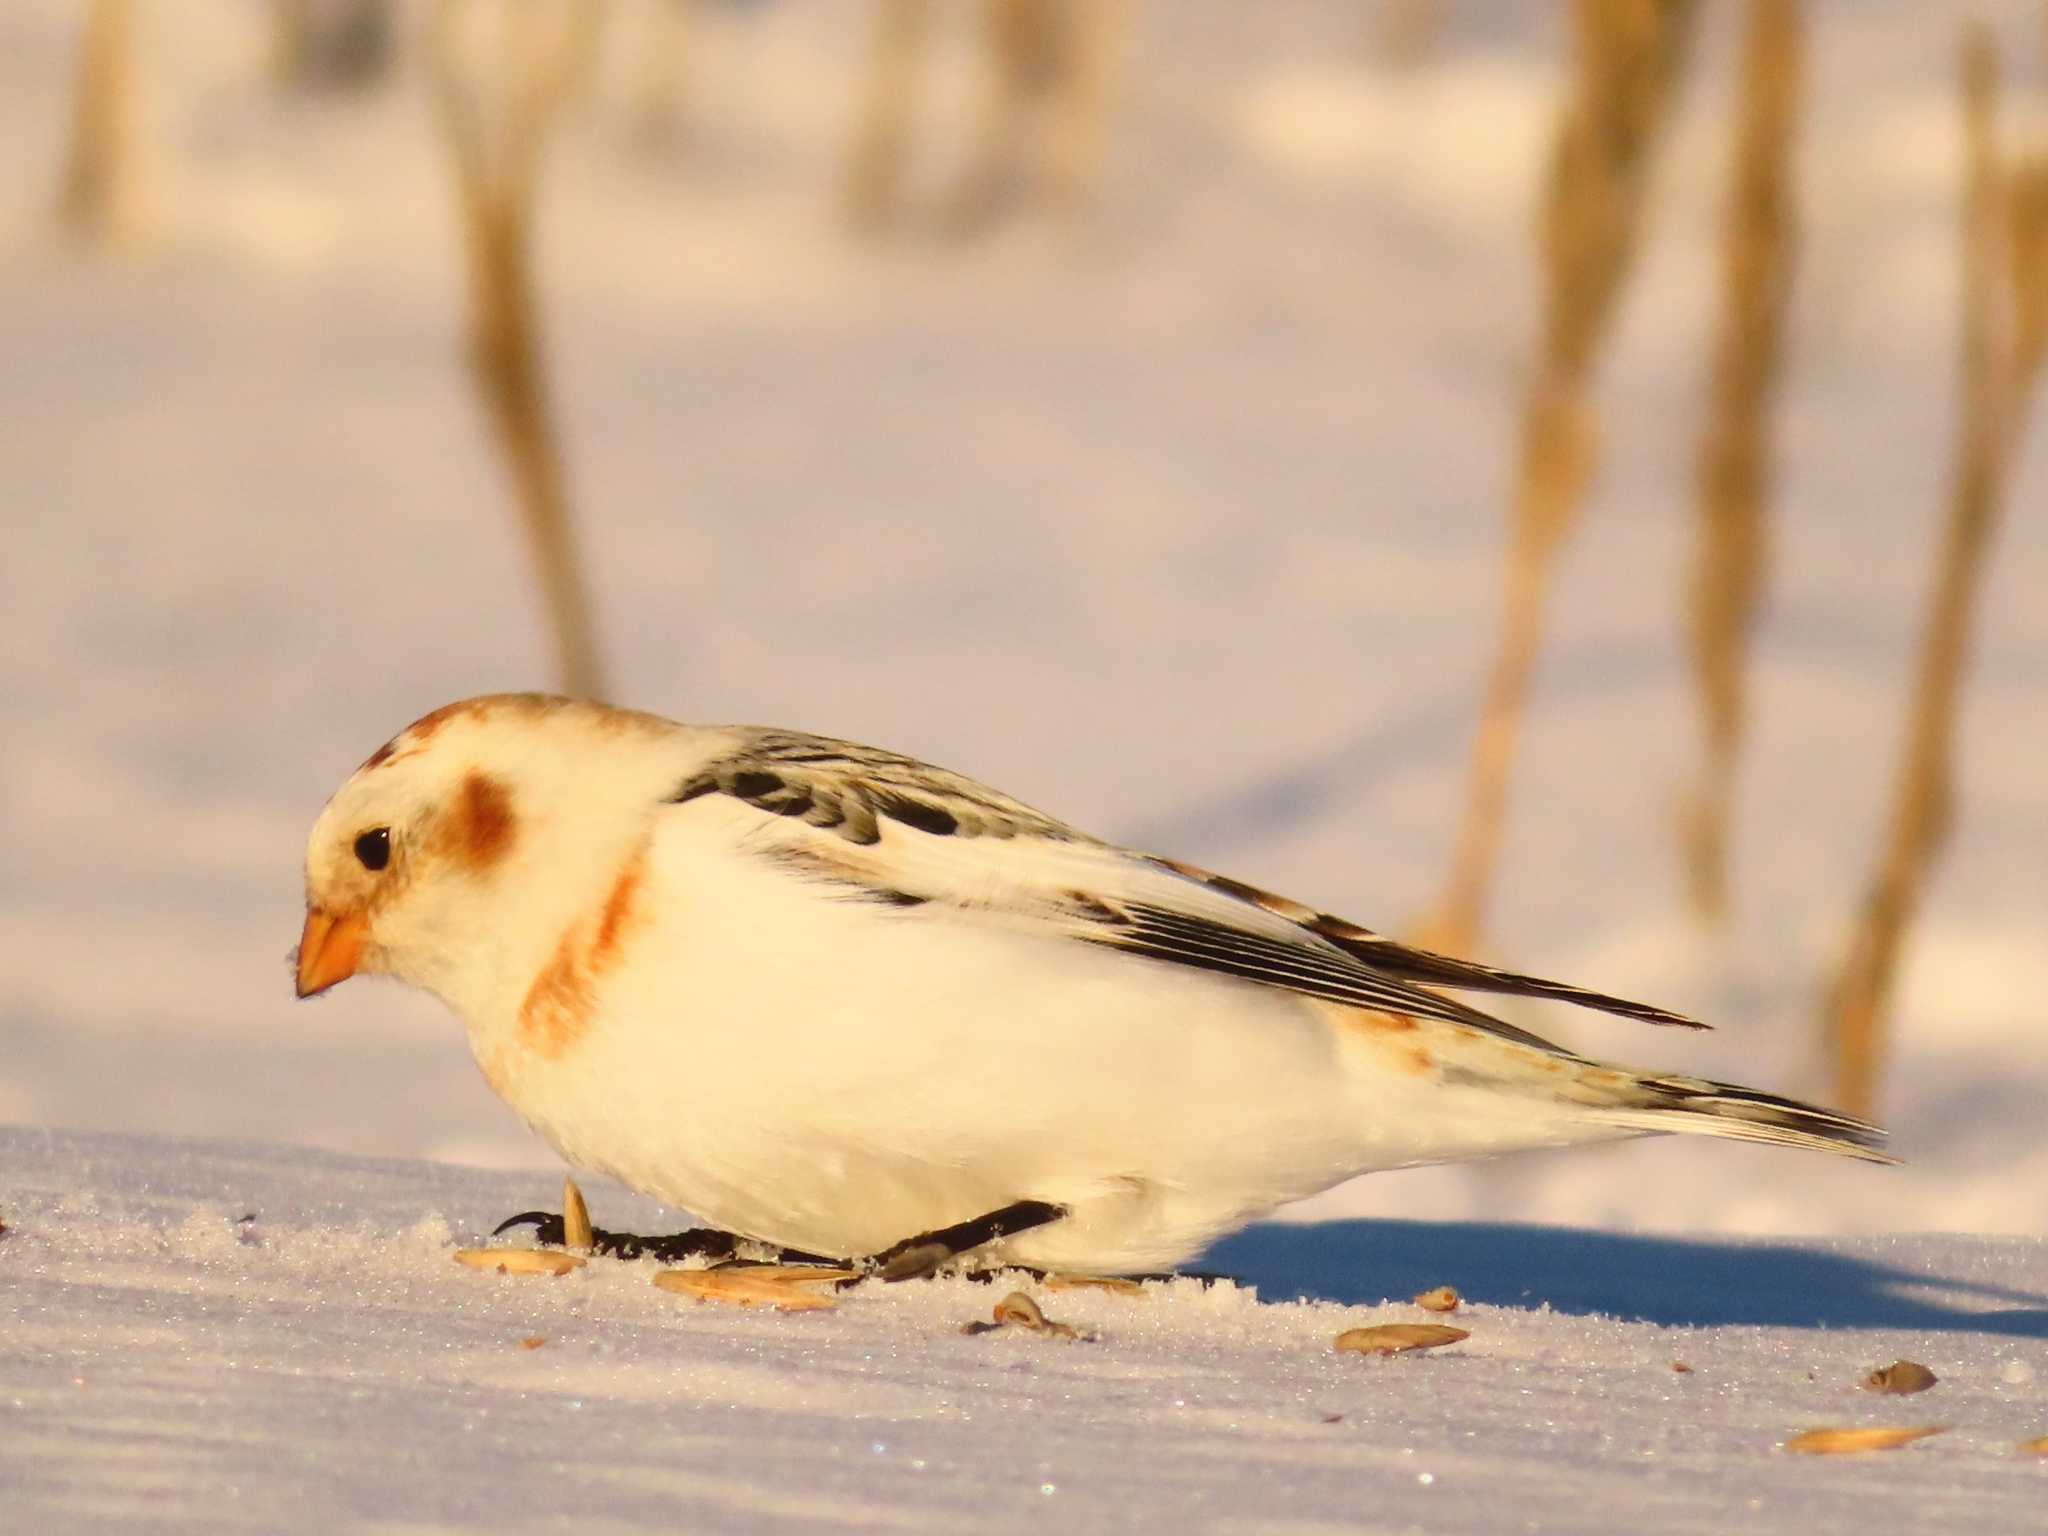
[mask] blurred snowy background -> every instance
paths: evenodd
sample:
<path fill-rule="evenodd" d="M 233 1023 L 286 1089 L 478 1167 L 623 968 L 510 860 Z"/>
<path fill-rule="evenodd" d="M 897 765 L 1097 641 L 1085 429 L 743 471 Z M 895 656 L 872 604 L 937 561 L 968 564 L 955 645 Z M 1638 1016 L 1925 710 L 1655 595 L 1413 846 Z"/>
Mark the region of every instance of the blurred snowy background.
<path fill-rule="evenodd" d="M 647 7 L 622 5 L 546 159 L 538 209 L 539 288 L 564 449 L 615 699 L 677 717 L 787 724 L 886 744 L 983 777 L 1102 834 L 1200 862 L 1384 929 L 1415 921 L 1442 881 L 1494 629 L 1520 396 L 1538 317 L 1530 229 L 1567 58 L 1561 7 L 1447 0 L 1421 58 L 1397 67 L 1375 50 L 1372 7 L 1326 0 L 1161 0 L 1138 11 L 1098 188 L 1075 220 L 1025 208 L 977 240 L 851 235 L 836 190 L 873 16 L 851 0 L 699 7 L 680 133 L 650 148 L 633 97 Z M 472 1068 L 458 1027 L 426 999 L 377 982 L 298 1006 L 289 985 L 303 834 L 334 784 L 401 724 L 458 695 L 548 684 L 552 657 L 505 479 L 462 362 L 463 260 L 451 175 L 408 28 L 391 78 L 362 93 L 281 92 L 270 70 L 268 5 L 136 6 L 145 233 L 121 255 L 86 255 L 54 226 L 81 0 L 7 0 L 0 33 L 0 1122 L 271 1141 L 509 1167 L 549 1160 Z M 1720 1027 L 1702 1038 L 1560 1015 L 1537 1022 L 1590 1052 L 1825 1097 L 1818 1003 L 1879 841 L 1946 490 L 1954 415 L 1959 7 L 1891 0 L 1815 3 L 1797 175 L 1804 227 L 1780 412 L 1781 492 L 1735 831 L 1733 913 L 1717 933 L 1687 915 L 1673 819 L 1698 755 L 1682 620 L 1728 153 L 1736 6 L 1705 5 L 1638 261 L 1600 377 L 1605 459 L 1559 588 L 1517 773 L 1487 957 L 1694 1012 Z M 1366 1179 L 1313 1202 L 1308 1213 L 1554 1221 L 1663 1230 L 2040 1232 L 2048 1214 L 2048 462 L 2038 443 L 2019 473 L 1982 602 L 1959 744 L 1959 819 L 1907 954 L 1881 1111 L 1910 1167 L 1890 1172 L 1747 1148 L 1672 1141 Z M 942 185 L 972 105 L 968 8 L 942 5 L 913 180 Z M 2001 27 L 2016 93 L 2042 91 L 2036 5 L 1971 6 Z"/>

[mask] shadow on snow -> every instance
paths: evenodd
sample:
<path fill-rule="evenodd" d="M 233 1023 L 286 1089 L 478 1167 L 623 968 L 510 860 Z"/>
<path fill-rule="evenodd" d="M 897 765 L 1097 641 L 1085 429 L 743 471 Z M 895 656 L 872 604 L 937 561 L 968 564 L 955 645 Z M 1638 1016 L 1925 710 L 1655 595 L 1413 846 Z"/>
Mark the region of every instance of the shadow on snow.
<path fill-rule="evenodd" d="M 1304 1299 L 1368 1305 L 1450 1283 L 1474 1303 L 1599 1315 L 1671 1326 L 1744 1325 L 1957 1331 L 2048 1339 L 2048 1296 L 1946 1274 L 1893 1267 L 1860 1255 L 1793 1243 L 1685 1238 L 1527 1225 L 1351 1220 L 1308 1224 L 1263 1223 L 1220 1242 L 1193 1267 L 1229 1274 L 1256 1286 L 1266 1301 Z"/>

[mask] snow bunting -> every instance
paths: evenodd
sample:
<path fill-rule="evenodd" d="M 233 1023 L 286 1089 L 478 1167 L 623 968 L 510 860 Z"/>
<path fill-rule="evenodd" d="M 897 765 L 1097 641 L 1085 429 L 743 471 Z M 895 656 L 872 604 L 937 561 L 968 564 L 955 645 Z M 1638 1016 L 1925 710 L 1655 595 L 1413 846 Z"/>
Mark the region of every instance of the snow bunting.
<path fill-rule="evenodd" d="M 1757 1090 L 1614 1067 L 1582 1057 L 1447 996 L 1446 989 L 1555 999 L 1661 1025 L 1693 1022 L 1654 1007 L 1413 949 L 1325 913 L 1192 866 L 1107 844 L 968 778 L 884 751 L 784 730 L 683 725 L 642 713 L 535 695 L 501 695 L 454 704 L 424 717 L 377 751 L 336 791 L 310 834 L 297 992 L 314 995 L 359 972 L 388 974 L 437 994 L 462 1020 L 488 1083 L 563 1156 L 756 1240 L 831 1257 L 918 1254 L 911 1270 L 984 1243 L 991 1259 L 1048 1269 L 1113 1273 L 1171 1268 L 1258 1215 L 1367 1171 L 1660 1132 L 1693 1132 L 1884 1159 L 1876 1126 Z"/>

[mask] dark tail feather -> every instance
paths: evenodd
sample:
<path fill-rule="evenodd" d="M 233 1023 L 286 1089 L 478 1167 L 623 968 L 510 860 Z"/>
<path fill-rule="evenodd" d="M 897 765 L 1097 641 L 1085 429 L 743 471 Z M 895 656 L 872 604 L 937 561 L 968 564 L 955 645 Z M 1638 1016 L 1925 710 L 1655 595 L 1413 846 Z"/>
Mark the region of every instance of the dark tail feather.
<path fill-rule="evenodd" d="M 1611 1122 L 1655 1133 L 1691 1133 L 1823 1151 L 1893 1165 L 1900 1160 L 1881 1150 L 1888 1134 L 1881 1128 L 1846 1114 L 1753 1089 L 1683 1077 L 1655 1077 L 1634 1079 L 1605 1118 Z"/>

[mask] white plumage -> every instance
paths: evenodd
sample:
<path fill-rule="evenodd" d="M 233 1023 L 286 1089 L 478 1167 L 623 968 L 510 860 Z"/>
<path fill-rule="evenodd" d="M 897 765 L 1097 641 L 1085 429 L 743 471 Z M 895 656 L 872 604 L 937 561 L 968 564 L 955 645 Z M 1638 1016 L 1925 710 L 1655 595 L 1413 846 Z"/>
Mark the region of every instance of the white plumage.
<path fill-rule="evenodd" d="M 993 1256 L 1038 1267 L 1112 1273 L 1168 1268 L 1273 1207 L 1370 1170 L 1663 1131 L 1696 1131 L 1881 1157 L 1872 1126 L 1764 1093 L 1601 1066 L 1485 1017 L 1426 985 L 1557 996 L 1662 1023 L 1690 1022 L 1640 1005 L 1425 954 L 1235 882 L 1097 841 L 970 780 L 886 753 L 792 733 L 676 724 L 652 716 L 537 696 L 508 694 L 451 705 L 408 728 L 355 772 L 324 809 L 309 840 L 302 995 L 361 970 L 389 974 L 438 994 L 466 1024 L 472 1049 L 493 1087 L 572 1164 L 606 1172 L 740 1235 L 821 1254 L 858 1257 L 1025 1200 L 1051 1203 L 1062 1216 L 994 1244 Z"/>

